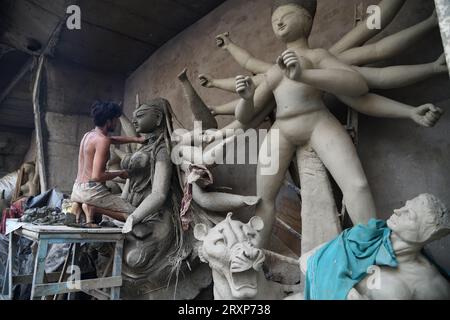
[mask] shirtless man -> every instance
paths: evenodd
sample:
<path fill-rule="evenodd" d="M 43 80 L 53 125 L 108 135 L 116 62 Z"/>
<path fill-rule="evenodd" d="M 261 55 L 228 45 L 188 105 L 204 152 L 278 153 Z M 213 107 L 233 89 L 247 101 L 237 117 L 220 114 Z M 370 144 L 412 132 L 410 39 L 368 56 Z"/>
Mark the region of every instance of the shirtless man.
<path fill-rule="evenodd" d="M 441 239 L 450 234 L 450 215 L 443 203 L 433 195 L 423 194 L 410 201 L 402 208 L 394 211 L 393 215 L 387 220 L 387 225 L 391 231 L 390 239 L 398 264 L 397 268 L 381 266 L 378 273 L 364 277 L 347 295 L 347 300 L 450 300 L 450 284 L 429 261 L 422 253 L 423 247 L 430 242 Z M 300 264 L 302 272 L 306 274 L 308 267 L 308 259 L 316 253 L 322 246 L 300 257 Z M 374 278 L 378 278 L 374 281 L 379 285 L 370 285 Z M 316 277 L 320 277 L 319 273 Z"/>
<path fill-rule="evenodd" d="M 77 178 L 72 191 L 71 199 L 74 203 L 74 211 L 78 224 L 83 210 L 86 216 L 86 223 L 82 225 L 89 228 L 93 228 L 97 227 L 94 220 L 96 214 L 105 215 L 119 221 L 126 221 L 127 217 L 136 209 L 118 196 L 111 193 L 105 186 L 105 182 L 117 178 L 128 179 L 128 174 L 125 170 L 117 171 L 106 171 L 106 167 L 109 156 L 111 143 L 116 145 L 132 143 L 144 143 L 146 138 L 140 137 L 109 137 L 108 134 L 114 132 L 120 117 L 122 113 L 119 105 L 111 102 L 95 102 L 92 108 L 91 114 L 94 119 L 95 129 L 85 134 L 81 142 L 79 156 Z"/>

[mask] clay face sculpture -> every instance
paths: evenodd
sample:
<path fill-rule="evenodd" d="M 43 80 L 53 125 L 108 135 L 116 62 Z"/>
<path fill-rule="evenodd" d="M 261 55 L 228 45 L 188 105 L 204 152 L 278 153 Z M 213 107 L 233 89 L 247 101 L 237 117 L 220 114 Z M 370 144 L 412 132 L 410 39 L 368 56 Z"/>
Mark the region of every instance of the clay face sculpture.
<path fill-rule="evenodd" d="M 313 18 L 309 12 L 305 9 L 297 5 L 291 4 L 287 4 L 279 7 L 274 10 L 272 17 L 272 27 L 276 37 L 284 42 L 288 42 L 293 41 L 301 37 L 305 37 L 309 36 L 312 28 Z"/>
<path fill-rule="evenodd" d="M 149 105 L 143 104 L 134 112 L 133 123 L 137 133 L 149 133 L 153 132 L 161 126 L 161 123 L 164 117 L 164 111 L 161 107 L 157 105 L 157 100 L 154 105 Z"/>
<path fill-rule="evenodd" d="M 196 224 L 194 231 L 194 235 L 196 239 L 202 242 L 199 251 L 199 256 L 203 262 L 208 263 L 212 269 L 213 273 L 214 289 L 214 298 L 218 300 L 241 299 L 280 299 L 284 297 L 282 287 L 275 283 L 267 281 L 262 270 L 262 266 L 265 259 L 265 254 L 260 248 L 260 233 L 264 226 L 262 219 L 258 217 L 253 217 L 247 224 L 231 219 L 232 214 L 230 213 L 225 220 L 216 225 L 214 228 L 210 229 L 204 224 Z"/>
<path fill-rule="evenodd" d="M 445 207 L 439 199 L 431 195 L 425 194 L 412 200 L 408 201 L 404 207 L 400 209 L 394 210 L 394 214 L 388 219 L 387 223 L 392 232 L 405 242 L 424 245 L 429 242 L 444 236 L 446 233 L 450 233 L 450 220 Z"/>

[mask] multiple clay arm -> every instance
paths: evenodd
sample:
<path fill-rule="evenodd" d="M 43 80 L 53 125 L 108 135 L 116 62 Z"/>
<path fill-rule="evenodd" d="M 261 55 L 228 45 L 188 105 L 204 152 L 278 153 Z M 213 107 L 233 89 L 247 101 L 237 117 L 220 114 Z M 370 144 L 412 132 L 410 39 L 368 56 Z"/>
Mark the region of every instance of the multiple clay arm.
<path fill-rule="evenodd" d="M 328 50 L 333 54 L 339 54 L 345 51 L 362 45 L 371 39 L 383 30 L 386 26 L 390 24 L 394 18 L 405 2 L 405 0 L 382 0 L 378 5 L 380 9 L 381 21 L 381 29 L 371 29 L 367 28 L 367 19 L 362 23 L 353 29 L 348 33 Z"/>
<path fill-rule="evenodd" d="M 382 68 L 357 67 L 356 65 L 370 63 L 389 58 L 399 53 L 423 36 L 437 25 L 436 13 L 433 13 L 431 17 L 416 25 L 373 44 L 354 49 L 353 46 L 363 44 L 378 33 L 364 26 L 357 27 L 329 50 L 335 53 L 343 52 L 338 55 L 339 61 L 349 62 L 353 64 L 352 68 L 364 78 L 371 89 L 391 89 L 410 85 L 426 79 L 432 76 L 446 72 L 447 68 L 445 60 L 442 56 L 434 63 L 406 66 L 397 66 Z M 348 94 L 336 89 L 333 77 L 328 77 L 325 82 L 316 70 L 307 70 L 302 82 L 313 85 L 325 91 L 335 93 L 341 101 L 358 111 L 372 116 L 394 118 L 406 118 L 414 120 L 418 124 L 429 127 L 435 125 L 442 113 L 440 109 L 430 105 L 426 105 L 415 108 L 376 94 L 368 94 L 364 96 Z M 255 73 L 269 70 L 269 64 L 251 56 L 249 52 L 239 47 L 231 41 L 228 33 L 217 36 L 218 43 L 232 55 L 238 63 L 249 71 Z M 264 79 L 262 74 L 257 75 L 258 83 L 251 78 L 252 82 L 257 86 L 254 103 L 243 99 L 236 104 L 235 113 L 238 121 L 247 124 L 257 113 L 261 107 L 256 100 L 268 90 L 259 79 Z M 405 1 L 382 1 L 380 5 L 384 25 L 390 23 Z M 230 92 L 232 79 L 225 79 L 217 80 L 210 78 L 208 80 L 209 86 L 224 89 Z M 232 103 L 223 106 L 213 107 L 214 111 L 221 110 L 215 114 L 230 114 L 233 109 Z M 332 85 L 328 89 L 327 82 L 328 80 Z"/>
<path fill-rule="evenodd" d="M 375 43 L 362 46 L 362 47 L 353 48 L 336 55 L 340 60 L 350 65 L 360 66 L 384 60 L 395 56 L 401 53 L 406 49 L 410 47 L 419 40 L 427 33 L 439 25 L 435 11 L 432 16 L 418 24 L 387 37 Z"/>

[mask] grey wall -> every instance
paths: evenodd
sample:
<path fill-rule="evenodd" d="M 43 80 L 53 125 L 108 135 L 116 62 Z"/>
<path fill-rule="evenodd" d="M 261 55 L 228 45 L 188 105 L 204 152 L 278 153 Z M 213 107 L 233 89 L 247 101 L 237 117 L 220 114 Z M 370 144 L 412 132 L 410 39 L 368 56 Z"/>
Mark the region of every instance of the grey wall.
<path fill-rule="evenodd" d="M 170 41 L 153 55 L 127 79 L 125 90 L 125 109 L 129 116 L 134 108 L 135 93 L 140 93 L 142 100 L 161 95 L 169 100 L 178 116 L 187 127 L 191 127 L 191 114 L 185 104 L 181 89 L 176 80 L 177 74 L 187 65 L 190 78 L 196 80 L 198 73 L 209 73 L 216 77 L 233 77 L 243 72 L 227 53 L 215 47 L 214 35 L 229 31 L 233 40 L 246 48 L 256 56 L 267 61 L 273 61 L 282 51 L 283 47 L 273 34 L 270 23 L 270 0 L 230 0 Z M 436 193 L 450 206 L 450 175 L 447 168 L 450 163 L 449 140 L 450 116 L 448 112 L 435 129 L 424 129 L 410 122 L 361 117 L 359 153 L 374 193 L 380 217 L 385 218 L 406 200 L 422 192 Z M 321 0 L 319 4 L 315 25 L 312 33 L 311 44 L 316 47 L 329 47 L 354 25 L 354 5 L 361 2 L 365 5 L 376 4 L 376 0 L 355 1 Z M 386 95 L 416 106 L 428 102 L 436 103 L 444 109 L 450 109 L 450 94 L 448 77 L 442 76 L 409 88 L 382 92 Z M 232 168 L 224 166 L 215 173 L 219 184 L 233 187 L 234 191 L 246 194 L 254 194 L 255 171 L 253 166 L 237 166 Z M 394 64 L 406 64 L 434 61 L 443 50 L 438 29 L 414 46 L 403 56 L 388 62 Z M 432 0 L 409 0 L 396 19 L 378 38 L 393 33 L 417 23 L 431 14 L 434 5 Z M 208 104 L 215 105 L 233 100 L 234 95 L 213 89 L 204 89 L 194 80 L 194 86 Z M 296 199 L 284 189 L 280 195 L 279 208 L 290 211 L 297 210 Z M 438 258 L 450 267 L 450 259 L 444 251 L 450 247 L 448 241 L 439 244 Z M 332 102 L 330 107 L 339 114 L 346 110 L 338 104 Z M 230 121 L 230 117 L 221 117 L 219 122 L 222 126 Z"/>
<path fill-rule="evenodd" d="M 89 116 L 90 107 L 95 100 L 111 100 L 120 102 L 123 98 L 124 79 L 117 75 L 90 71 L 78 65 L 66 61 L 50 60 L 46 66 L 45 97 L 45 124 L 46 132 L 45 136 L 46 142 L 45 150 L 48 172 L 48 186 L 55 187 L 69 194 L 76 178 L 79 144 L 84 134 L 94 127 L 92 120 Z"/>
<path fill-rule="evenodd" d="M 24 161 L 24 158 L 30 145 L 31 136 L 31 132 L 14 131 L 10 128 L 0 127 L 0 178 L 7 174 L 12 172 L 18 170 Z"/>

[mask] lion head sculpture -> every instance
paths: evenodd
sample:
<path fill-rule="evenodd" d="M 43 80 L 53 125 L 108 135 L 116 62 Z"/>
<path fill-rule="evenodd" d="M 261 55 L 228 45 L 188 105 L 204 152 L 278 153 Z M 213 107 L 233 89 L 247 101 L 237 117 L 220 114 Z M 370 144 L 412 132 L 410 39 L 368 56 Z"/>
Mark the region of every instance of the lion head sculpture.
<path fill-rule="evenodd" d="M 231 219 L 233 213 L 229 213 L 226 219 L 210 230 L 205 224 L 196 224 L 194 231 L 194 235 L 196 239 L 202 242 L 199 249 L 199 256 L 202 261 L 209 264 L 213 272 L 214 286 L 214 293 L 215 299 L 254 299 L 258 294 L 258 285 L 262 278 L 265 280 L 262 268 L 265 258 L 264 252 L 259 248 L 260 242 L 260 232 L 264 226 L 262 219 L 258 217 L 254 217 L 246 224 Z"/>

